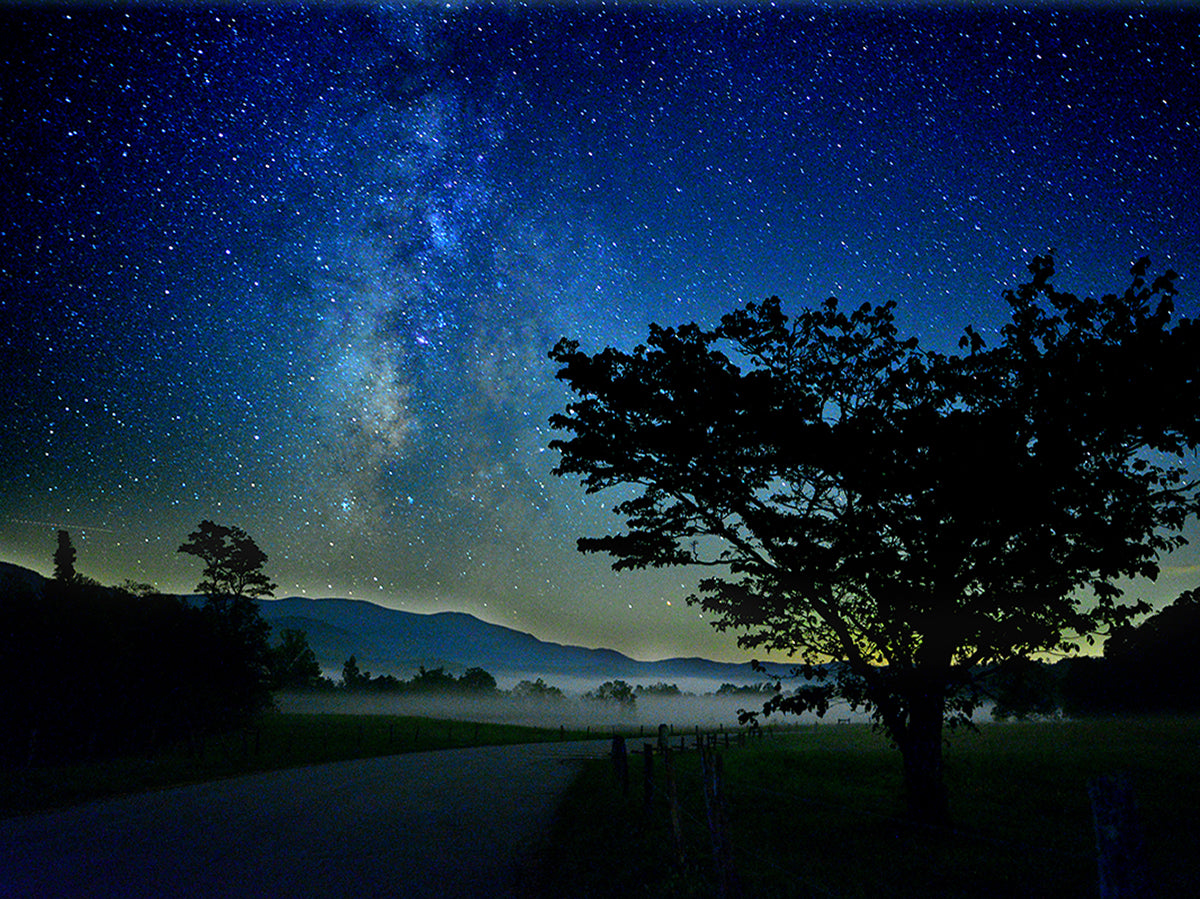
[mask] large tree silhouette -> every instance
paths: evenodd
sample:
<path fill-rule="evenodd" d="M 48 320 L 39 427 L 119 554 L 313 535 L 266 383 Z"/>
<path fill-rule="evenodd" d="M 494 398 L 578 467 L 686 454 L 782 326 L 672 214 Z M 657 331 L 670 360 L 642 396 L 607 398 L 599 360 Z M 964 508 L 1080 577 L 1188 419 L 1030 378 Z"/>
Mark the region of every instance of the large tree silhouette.
<path fill-rule="evenodd" d="M 268 640 L 270 627 L 261 616 L 255 599 L 272 594 L 276 586 L 263 571 L 267 556 L 244 530 L 235 526 L 223 526 L 204 519 L 177 551 L 199 557 L 204 563 L 203 575 L 196 588 L 206 596 L 204 611 L 215 635 L 224 646 L 213 674 L 215 696 L 223 696 L 222 702 L 243 715 L 269 706 L 272 679 L 270 646 Z"/>
<path fill-rule="evenodd" d="M 589 494 L 615 487 L 624 527 L 614 534 L 579 539 L 579 549 L 615 556 L 614 567 L 701 566 L 712 571 L 691 599 L 713 615 L 717 629 L 737 628 L 741 646 L 794 654 L 806 662 L 837 661 L 836 688 L 871 712 L 902 752 L 910 812 L 922 820 L 943 820 L 948 814 L 942 775 L 943 725 L 964 720 L 980 699 L 972 680 L 981 666 L 1041 651 L 1067 649 L 1125 621 L 1145 604 L 1121 604 L 1117 577 L 1156 575 L 1158 556 L 1184 542 L 1178 531 L 1196 510 L 1196 485 L 1187 479 L 1182 456 L 1198 442 L 1197 328 L 1186 319 L 1172 325 L 1174 272 L 1146 283 L 1147 260 L 1137 262 L 1125 292 L 1086 300 L 1053 288 L 1053 256 L 1033 260 L 1031 282 L 1004 294 L 1012 316 L 993 348 L 968 326 L 956 354 L 933 353 L 898 335 L 891 303 L 843 312 L 835 299 L 788 319 L 776 298 L 732 312 L 716 328 L 652 326 L 645 346 L 589 354 L 565 338 L 550 352 L 578 399 L 550 421 L 569 435 L 550 444 L 562 454 L 555 474 L 579 477 Z M 833 685 L 827 684 L 769 701 L 767 710 L 824 710 Z"/>

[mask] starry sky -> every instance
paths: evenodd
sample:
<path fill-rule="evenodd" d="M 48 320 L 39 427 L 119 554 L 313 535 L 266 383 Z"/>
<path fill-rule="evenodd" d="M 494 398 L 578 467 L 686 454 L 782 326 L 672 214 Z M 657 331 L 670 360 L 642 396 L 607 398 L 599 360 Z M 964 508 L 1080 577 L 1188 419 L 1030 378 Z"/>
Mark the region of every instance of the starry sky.
<path fill-rule="evenodd" d="M 0 177 L 5 201 L 0 212 L 0 558 L 50 572 L 57 527 L 72 531 L 81 571 L 109 584 L 128 579 L 186 592 L 200 579 L 195 559 L 174 551 L 203 517 L 245 528 L 266 552 L 279 595 L 348 596 L 415 611 L 461 610 L 553 640 L 614 648 L 642 658 L 695 654 L 727 660 L 746 657 L 684 600 L 694 577 L 682 571 L 611 573 L 605 559 L 578 555 L 574 539 L 615 525 L 606 501 L 554 476 L 547 418 L 568 400 L 545 353 L 564 334 L 592 348 L 635 345 L 650 323 L 712 322 L 737 305 L 776 294 L 795 309 L 834 295 L 851 304 L 897 300 L 900 326 L 934 348 L 951 349 L 966 323 L 991 336 L 1004 320 L 1001 290 L 1019 283 L 1032 256 L 1057 247 L 1061 286 L 1082 294 L 1121 289 L 1137 256 L 1182 273 L 1180 311 L 1200 313 L 1200 16 L 1153 6 L 679 5 L 214 7 L 52 6 L 0 8 Z M 1188 547 L 1168 559 L 1158 585 L 1138 593 L 1163 603 L 1200 581 L 1200 554 Z"/>

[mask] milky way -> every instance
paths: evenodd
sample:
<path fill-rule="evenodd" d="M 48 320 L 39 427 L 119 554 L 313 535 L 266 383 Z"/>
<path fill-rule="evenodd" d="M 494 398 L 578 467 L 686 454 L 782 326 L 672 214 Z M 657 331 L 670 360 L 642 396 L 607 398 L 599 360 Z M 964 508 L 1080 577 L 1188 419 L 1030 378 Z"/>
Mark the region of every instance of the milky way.
<path fill-rule="evenodd" d="M 418 610 L 460 608 L 555 639 L 612 646 L 642 655 L 693 653 L 736 658 L 734 645 L 682 602 L 691 580 L 677 572 L 611 574 L 602 560 L 578 557 L 573 540 L 607 525 L 605 503 L 553 478 L 547 417 L 566 400 L 545 353 L 561 335 L 630 347 L 652 322 L 712 321 L 739 303 L 775 294 L 798 306 L 836 295 L 851 303 L 897 299 L 901 324 L 946 349 L 967 322 L 989 335 L 1002 322 L 1001 290 L 1018 282 L 1031 255 L 1057 247 L 1063 285 L 1081 292 L 1120 288 L 1138 255 L 1183 273 L 1182 311 L 1195 315 L 1200 253 L 1199 27 L 1196 15 L 1121 8 L 962 9 L 753 7 L 336 7 L 304 9 L 6 8 L 0 18 L 11 47 L 0 66 L 0 150 L 7 207 L 0 216 L 0 341 L 6 369 L 0 461 L 0 557 L 48 570 L 57 526 L 72 528 L 86 574 L 190 590 L 198 575 L 174 549 L 202 517 L 246 528 L 267 552 L 281 594 L 348 595 Z M 1158 597 L 1195 585 L 1196 556 L 1189 548 L 1169 561 Z"/>

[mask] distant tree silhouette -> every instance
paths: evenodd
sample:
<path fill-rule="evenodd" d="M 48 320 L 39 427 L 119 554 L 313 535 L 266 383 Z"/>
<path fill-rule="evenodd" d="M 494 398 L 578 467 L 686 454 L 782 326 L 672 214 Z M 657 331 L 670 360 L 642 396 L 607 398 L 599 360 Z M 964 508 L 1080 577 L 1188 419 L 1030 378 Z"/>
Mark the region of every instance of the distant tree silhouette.
<path fill-rule="evenodd" d="M 1125 712 L 1141 713 L 1152 712 L 1193 713 L 1200 710 L 1200 589 L 1183 592 L 1173 603 L 1134 626 L 1127 625 L 1116 630 L 1105 643 L 1103 658 L 1073 659 L 1063 685 L 1064 705 L 1069 713 L 1080 715 Z"/>
<path fill-rule="evenodd" d="M 635 695 L 640 696 L 645 695 L 649 696 L 672 697 L 682 696 L 682 692 L 678 686 L 674 684 L 668 684 L 664 682 L 660 682 L 650 685 L 644 685 L 638 684 L 634 689 Z"/>
<path fill-rule="evenodd" d="M 276 587 L 263 572 L 263 567 L 268 558 L 243 529 L 218 525 L 205 519 L 179 548 L 178 552 L 195 555 L 205 563 L 202 579 L 197 586 L 198 591 L 211 599 L 229 597 L 253 598 L 271 595 Z"/>
<path fill-rule="evenodd" d="M 446 672 L 443 667 L 439 667 L 427 670 L 424 666 L 420 666 L 418 671 L 410 681 L 405 682 L 403 687 L 406 691 L 421 693 L 443 693 L 454 692 L 459 689 L 459 682 L 453 675 Z"/>
<path fill-rule="evenodd" d="M 286 628 L 281 630 L 278 643 L 272 646 L 270 652 L 272 683 L 273 689 L 311 689 L 321 685 L 322 679 L 321 669 L 317 658 L 308 641 L 306 633 L 302 630 Z"/>
<path fill-rule="evenodd" d="M 737 685 L 730 683 L 722 683 L 716 692 L 717 696 L 740 695 L 772 694 L 780 688 L 774 683 L 763 683 L 747 685 Z"/>
<path fill-rule="evenodd" d="M 470 667 L 457 679 L 457 688 L 461 691 L 475 694 L 486 695 L 496 694 L 497 688 L 497 683 L 494 677 L 484 669 L 477 667 Z"/>
<path fill-rule="evenodd" d="M 1055 674 L 1050 667 L 1024 656 L 1017 656 L 1007 660 L 983 678 L 987 691 L 994 700 L 992 715 L 998 720 L 1023 720 L 1029 717 L 1051 715 L 1059 708 Z"/>
<path fill-rule="evenodd" d="M 514 686 L 512 692 L 515 697 L 544 700 L 546 699 L 561 700 L 565 698 L 563 690 L 556 686 L 548 684 L 539 676 L 536 680 L 532 681 L 526 679 L 519 682 Z"/>
<path fill-rule="evenodd" d="M 75 569 L 76 552 L 68 531 L 59 529 L 57 533 L 57 547 L 54 554 L 54 579 L 63 585 L 70 585 L 76 583 L 78 576 Z"/>
<path fill-rule="evenodd" d="M 613 702 L 631 708 L 636 702 L 636 694 L 632 687 L 624 680 L 605 681 L 594 690 L 583 693 L 584 698 L 605 702 Z"/>
<path fill-rule="evenodd" d="M 345 661 L 342 670 L 342 685 L 344 689 L 353 690 L 361 688 L 369 679 L 369 675 L 362 672 L 359 667 L 355 655 L 351 654 Z"/>
<path fill-rule="evenodd" d="M 691 599 L 712 615 L 717 629 L 738 628 L 740 645 L 838 662 L 832 683 L 771 698 L 767 711 L 824 711 L 834 686 L 855 705 L 867 708 L 901 751 L 911 815 L 936 822 L 949 816 L 942 772 L 943 726 L 965 721 L 982 697 L 974 678 L 981 668 L 1046 649 L 1067 649 L 1125 621 L 1145 605 L 1120 603 L 1119 576 L 1156 576 L 1159 556 L 1184 542 L 1179 532 L 1196 507 L 1196 489 L 1179 460 L 1200 434 L 1200 347 L 1194 321 L 1172 322 L 1175 273 L 1146 282 L 1147 260 L 1137 262 L 1127 291 L 1083 300 L 1053 287 L 1053 255 L 1033 259 L 1030 282 L 1004 294 L 1012 316 L 992 348 L 968 326 L 954 355 L 933 352 L 897 335 L 892 303 L 843 311 L 833 299 L 790 320 L 775 298 L 734 311 L 713 328 L 651 326 L 647 342 L 630 352 L 609 348 L 592 355 L 565 338 L 551 352 L 559 377 L 580 397 L 550 422 L 569 435 L 550 444 L 562 453 L 556 474 L 579 477 L 589 493 L 620 487 L 623 531 L 579 540 L 580 551 L 608 553 L 617 569 L 691 565 L 712 571 Z"/>

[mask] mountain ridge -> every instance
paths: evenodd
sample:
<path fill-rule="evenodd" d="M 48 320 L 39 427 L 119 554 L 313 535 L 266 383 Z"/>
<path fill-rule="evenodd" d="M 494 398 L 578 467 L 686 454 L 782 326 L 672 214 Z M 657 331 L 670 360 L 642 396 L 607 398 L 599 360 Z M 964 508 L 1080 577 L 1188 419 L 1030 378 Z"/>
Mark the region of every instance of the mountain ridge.
<path fill-rule="evenodd" d="M 543 640 L 527 632 L 483 620 L 467 612 L 449 611 L 418 613 L 391 608 L 367 600 L 338 597 L 318 598 L 294 596 L 258 600 L 260 612 L 276 633 L 286 627 L 304 631 L 325 673 L 338 678 L 344 661 L 353 654 L 361 669 L 374 673 L 409 677 L 422 667 L 460 672 L 471 667 L 484 668 L 503 684 L 526 678 L 567 678 L 579 685 L 617 679 L 646 683 L 680 680 L 682 689 L 726 683 L 741 685 L 763 682 L 763 675 L 752 670 L 751 663 L 719 662 L 690 655 L 643 662 L 611 649 L 586 647 Z M 43 574 L 13 563 L 0 561 L 0 588 L 38 590 L 49 580 Z M 787 666 L 769 665 L 772 672 L 786 673 Z"/>
<path fill-rule="evenodd" d="M 666 678 L 720 680 L 741 684 L 762 681 L 762 676 L 753 671 L 750 663 L 719 662 L 693 656 L 641 662 L 613 649 L 584 647 L 544 640 L 521 630 L 486 622 L 469 613 L 452 611 L 417 613 L 389 608 L 369 601 L 340 598 L 289 597 L 259 601 L 264 618 L 281 627 L 294 626 L 284 622 L 308 621 L 316 625 L 304 628 L 319 659 L 326 666 L 354 654 L 360 667 L 376 666 L 377 673 L 409 674 L 422 665 L 437 664 L 449 668 L 481 667 L 499 677 L 526 674 L 580 678 L 659 680 Z M 347 634 L 357 637 L 357 643 L 344 642 Z"/>

